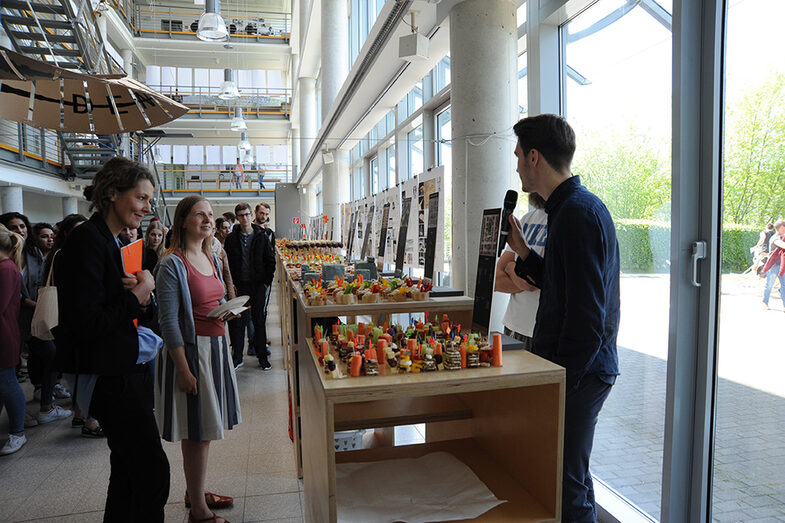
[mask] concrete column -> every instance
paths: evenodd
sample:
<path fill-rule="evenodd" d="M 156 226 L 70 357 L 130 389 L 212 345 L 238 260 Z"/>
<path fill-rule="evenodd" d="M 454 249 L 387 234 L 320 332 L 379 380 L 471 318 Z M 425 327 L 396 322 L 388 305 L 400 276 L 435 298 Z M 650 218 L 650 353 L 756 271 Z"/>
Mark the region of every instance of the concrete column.
<path fill-rule="evenodd" d="M 317 134 L 316 111 L 316 82 L 314 78 L 305 77 L 301 77 L 298 81 L 299 86 L 298 90 L 300 99 L 299 113 L 300 123 L 300 169 L 302 170 L 306 165 L 309 155 L 311 147 Z"/>
<path fill-rule="evenodd" d="M 75 214 L 78 213 L 78 201 L 76 197 L 63 197 L 62 200 L 63 216 L 67 216 L 71 214 Z"/>
<path fill-rule="evenodd" d="M 321 105 L 322 121 L 325 120 L 331 109 L 334 101 L 348 74 L 349 37 L 348 32 L 348 0 L 322 0 L 321 13 L 321 87 L 322 101 Z"/>
<path fill-rule="evenodd" d="M 340 208 L 342 203 L 346 203 L 349 199 L 350 169 L 348 158 L 348 152 L 343 150 L 332 150 L 334 159 L 333 163 L 324 165 L 322 172 L 322 188 L 323 214 L 330 218 L 335 218 L 333 222 L 334 231 L 333 238 L 340 238 L 341 224 L 341 215 Z"/>
<path fill-rule="evenodd" d="M 127 75 L 131 78 L 135 79 L 135 74 L 133 64 L 133 53 L 131 49 L 122 49 L 120 53 L 123 61 L 123 67 Z"/>
<path fill-rule="evenodd" d="M 14 212 L 24 213 L 23 194 L 22 188 L 18 186 L 10 186 L 6 187 L 0 187 L 0 203 L 3 203 L 1 208 L 3 213 Z"/>
<path fill-rule="evenodd" d="M 310 212 L 310 216 L 316 215 L 318 206 L 317 203 L 317 188 L 316 184 L 310 184 L 307 188 L 307 194 L 306 192 L 307 202 L 308 208 Z"/>
<path fill-rule="evenodd" d="M 310 202 L 308 192 L 313 190 L 313 186 L 307 185 L 303 189 L 299 189 L 300 201 L 300 214 L 301 220 L 305 220 L 309 216 L 311 215 Z"/>
<path fill-rule="evenodd" d="M 107 20 L 106 16 L 101 13 L 96 13 L 96 24 L 100 35 L 103 41 L 107 43 Z"/>
<path fill-rule="evenodd" d="M 296 181 L 300 171 L 301 154 L 300 151 L 300 134 L 299 129 L 292 129 L 291 150 L 292 176 L 292 180 Z"/>
<path fill-rule="evenodd" d="M 312 2 L 311 0 L 299 0 L 299 32 L 300 54 L 302 54 L 304 48 L 303 46 L 308 29 L 308 21 L 309 21 Z"/>
<path fill-rule="evenodd" d="M 482 214 L 485 208 L 501 207 L 508 186 L 509 174 L 514 168 L 514 140 L 511 129 L 517 119 L 517 38 L 516 5 L 510 0 L 465 0 L 450 11 L 451 98 L 452 118 L 453 219 L 452 232 L 453 247 L 452 286 L 466 290 L 468 295 L 474 296 Z M 482 39 L 466 39 L 465 34 L 480 34 Z"/>

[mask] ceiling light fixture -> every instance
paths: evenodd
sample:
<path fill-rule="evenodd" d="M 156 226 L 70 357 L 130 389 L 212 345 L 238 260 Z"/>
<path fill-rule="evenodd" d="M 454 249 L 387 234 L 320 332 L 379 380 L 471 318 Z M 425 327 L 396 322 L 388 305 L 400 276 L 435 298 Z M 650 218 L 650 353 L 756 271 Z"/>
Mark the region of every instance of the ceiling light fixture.
<path fill-rule="evenodd" d="M 226 40 L 228 37 L 228 33 L 226 25 L 220 14 L 220 5 L 219 0 L 206 0 L 205 11 L 199 16 L 198 27 L 196 35 L 200 40 L 213 42 Z"/>
<path fill-rule="evenodd" d="M 238 145 L 238 150 L 241 152 L 246 152 L 251 150 L 251 145 L 248 139 L 248 133 L 246 132 L 242 132 L 241 136 L 241 140 Z"/>
<path fill-rule="evenodd" d="M 224 81 L 221 85 L 220 89 L 219 98 L 223 100 L 228 100 L 235 99 L 239 97 L 239 92 L 233 79 L 233 71 L 230 69 L 224 69 Z"/>
<path fill-rule="evenodd" d="M 230 129 L 238 132 L 247 130 L 247 125 L 243 117 L 243 110 L 240 106 L 234 109 L 234 117 L 231 122 Z"/>

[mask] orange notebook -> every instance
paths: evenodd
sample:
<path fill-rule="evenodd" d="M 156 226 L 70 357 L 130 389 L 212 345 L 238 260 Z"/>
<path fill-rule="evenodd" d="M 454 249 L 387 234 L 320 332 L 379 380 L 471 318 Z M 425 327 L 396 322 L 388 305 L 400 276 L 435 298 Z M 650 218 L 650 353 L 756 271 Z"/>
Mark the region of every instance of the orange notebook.
<path fill-rule="evenodd" d="M 121 258 L 124 272 L 133 275 L 142 270 L 142 262 L 144 246 L 143 245 L 143 240 L 140 239 L 132 243 L 121 248 Z M 138 319 L 134 319 L 134 325 L 138 328 Z"/>

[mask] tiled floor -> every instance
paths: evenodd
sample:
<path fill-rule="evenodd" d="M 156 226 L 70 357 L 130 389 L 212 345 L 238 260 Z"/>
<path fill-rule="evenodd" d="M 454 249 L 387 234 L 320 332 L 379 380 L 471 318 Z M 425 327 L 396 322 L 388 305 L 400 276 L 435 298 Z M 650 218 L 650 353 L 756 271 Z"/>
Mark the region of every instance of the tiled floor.
<path fill-rule="evenodd" d="M 269 305 L 268 332 L 272 342 L 271 371 L 263 372 L 255 366 L 255 357 L 245 357 L 246 366 L 237 372 L 243 422 L 228 433 L 227 439 L 211 444 L 206 485 L 209 490 L 235 497 L 234 507 L 218 513 L 232 521 L 270 521 L 293 523 L 303 522 L 302 481 L 297 479 L 292 446 L 287 434 L 288 420 L 286 380 L 281 351 L 277 295 L 272 294 Z M 109 474 L 109 454 L 105 440 L 91 440 L 80 437 L 78 429 L 72 429 L 69 419 L 25 430 L 29 441 L 18 453 L 0 458 L 0 522 L 34 521 L 87 523 L 101 520 Z M 179 444 L 163 443 L 171 465 L 170 497 L 166 509 L 166 522 L 187 521 L 187 510 L 182 502 L 185 488 Z M 0 434 L 7 434 L 8 425 L 7 413 L 0 414 Z M 37 412 L 37 405 L 31 401 L 26 405 L 29 412 Z M 32 399 L 32 387 L 24 383 L 27 398 Z"/>

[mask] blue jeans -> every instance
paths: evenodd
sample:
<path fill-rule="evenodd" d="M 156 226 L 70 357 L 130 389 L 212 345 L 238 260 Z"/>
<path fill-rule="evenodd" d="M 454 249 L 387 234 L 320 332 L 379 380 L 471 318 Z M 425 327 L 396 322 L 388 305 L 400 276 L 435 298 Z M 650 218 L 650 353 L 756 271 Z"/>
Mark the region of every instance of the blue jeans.
<path fill-rule="evenodd" d="M 776 279 L 779 279 L 780 283 L 780 293 L 784 308 L 785 306 L 785 276 L 779 276 L 780 264 L 777 264 L 772 266 L 766 274 L 765 286 L 763 296 L 763 303 L 768 304 L 771 292 L 773 288 Z"/>
<path fill-rule="evenodd" d="M 562 521 L 576 523 L 597 522 L 593 483 L 589 466 L 595 429 L 599 413 L 613 386 L 603 381 L 595 374 L 585 375 L 574 389 L 566 393 L 565 402 L 564 437 L 563 476 Z"/>
<path fill-rule="evenodd" d="M 25 396 L 17 379 L 15 367 L 0 368 L 0 413 L 3 406 L 8 410 L 9 418 L 9 434 L 21 434 L 24 430 L 25 400 Z"/>

